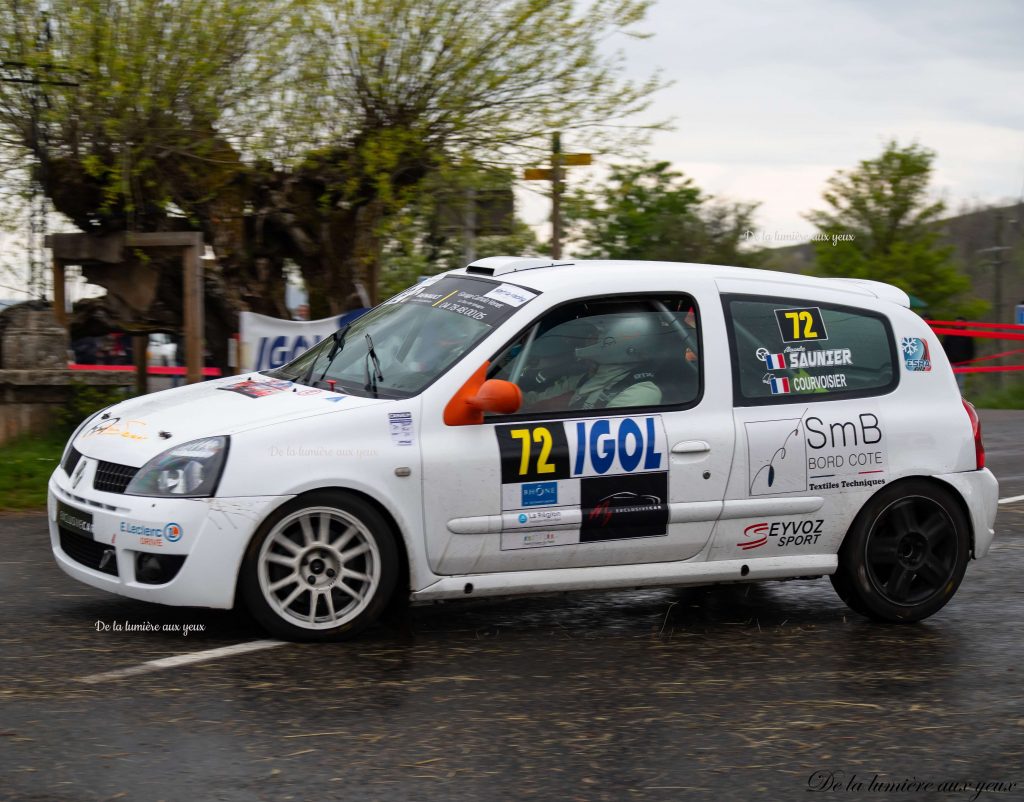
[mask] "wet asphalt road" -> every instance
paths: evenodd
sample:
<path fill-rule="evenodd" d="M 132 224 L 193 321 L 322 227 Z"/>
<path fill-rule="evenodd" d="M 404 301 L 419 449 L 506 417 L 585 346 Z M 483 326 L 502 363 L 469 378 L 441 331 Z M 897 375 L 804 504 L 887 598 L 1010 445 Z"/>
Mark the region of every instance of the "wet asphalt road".
<path fill-rule="evenodd" d="M 870 782 L 1016 782 L 1010 793 L 983 792 L 980 799 L 1024 799 L 1024 503 L 1001 506 L 996 545 L 989 558 L 972 564 L 957 597 L 934 618 L 914 626 L 881 626 L 847 611 L 824 580 L 720 587 L 697 592 L 635 591 L 418 608 L 407 619 L 347 645 L 294 645 L 92 685 L 77 679 L 145 661 L 264 637 L 241 614 L 154 606 L 102 594 L 64 577 L 51 560 L 43 515 L 0 517 L 0 584 L 5 594 L 0 626 L 0 800 L 492 800 L 817 799 L 973 799 L 971 791 L 871 790 Z M 1023 413 L 984 414 L 989 464 L 1002 481 L 1001 497 L 1024 494 Z M 201 633 L 96 632 L 96 621 L 204 626 Z"/>

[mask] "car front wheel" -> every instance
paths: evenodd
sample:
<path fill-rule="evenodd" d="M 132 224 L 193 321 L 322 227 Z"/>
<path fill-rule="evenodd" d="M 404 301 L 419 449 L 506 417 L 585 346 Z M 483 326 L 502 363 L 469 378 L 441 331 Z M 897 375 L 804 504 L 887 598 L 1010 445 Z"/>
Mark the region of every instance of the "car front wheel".
<path fill-rule="evenodd" d="M 339 491 L 319 491 L 299 497 L 282 506 L 265 521 L 249 544 L 241 570 L 241 595 L 253 617 L 270 632 L 285 639 L 321 641 L 342 640 L 354 636 L 378 619 L 394 592 L 398 571 L 398 556 L 394 533 L 385 518 L 370 504 L 357 496 Z"/>
<path fill-rule="evenodd" d="M 870 500 L 855 521 L 840 550 L 838 571 L 831 581 L 842 599 L 855 611 L 880 620 L 905 623 L 920 621 L 941 609 L 955 593 L 965 573 L 970 551 L 969 522 L 951 491 L 927 481 L 909 480 L 883 490 Z"/>

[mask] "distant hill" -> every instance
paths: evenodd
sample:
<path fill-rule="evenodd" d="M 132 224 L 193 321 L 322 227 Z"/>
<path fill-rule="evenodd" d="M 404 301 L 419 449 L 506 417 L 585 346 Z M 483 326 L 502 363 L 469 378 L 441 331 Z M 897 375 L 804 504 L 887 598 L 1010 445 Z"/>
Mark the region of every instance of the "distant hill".
<path fill-rule="evenodd" d="M 1001 322 L 1014 322 L 1014 309 L 1017 304 L 1024 303 L 1024 202 L 1007 206 L 978 209 L 967 211 L 938 223 L 943 240 L 954 247 L 954 255 L 961 268 L 971 279 L 974 295 L 993 305 L 984 319 Z M 811 242 L 770 249 L 766 267 L 787 272 L 804 273 L 814 272 L 815 252 Z M 1002 253 L 1003 260 L 1001 288 L 994 282 L 993 253 L 985 250 L 995 246 L 1000 216 L 1003 245 L 1009 249 Z M 1001 302 L 996 310 L 997 289 L 1001 292 Z"/>

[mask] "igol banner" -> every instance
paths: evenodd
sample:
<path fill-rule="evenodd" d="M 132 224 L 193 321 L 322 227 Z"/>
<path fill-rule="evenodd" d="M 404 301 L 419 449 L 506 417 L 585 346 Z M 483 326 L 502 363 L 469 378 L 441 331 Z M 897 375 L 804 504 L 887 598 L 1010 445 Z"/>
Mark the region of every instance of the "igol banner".
<path fill-rule="evenodd" d="M 251 312 L 240 312 L 240 371 L 265 370 L 282 366 L 327 337 L 352 317 L 352 313 L 313 321 L 284 320 Z"/>

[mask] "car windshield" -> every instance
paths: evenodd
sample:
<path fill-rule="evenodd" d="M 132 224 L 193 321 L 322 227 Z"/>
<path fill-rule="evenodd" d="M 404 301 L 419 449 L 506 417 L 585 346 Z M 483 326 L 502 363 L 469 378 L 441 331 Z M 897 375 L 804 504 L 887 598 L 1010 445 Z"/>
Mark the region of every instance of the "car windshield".
<path fill-rule="evenodd" d="M 443 374 L 496 327 L 539 293 L 524 288 L 488 279 L 465 276 L 442 276 L 429 279 L 388 300 L 280 368 L 264 372 L 268 376 L 324 387 L 334 386 L 337 391 L 366 397 L 403 398 L 416 395 Z"/>

